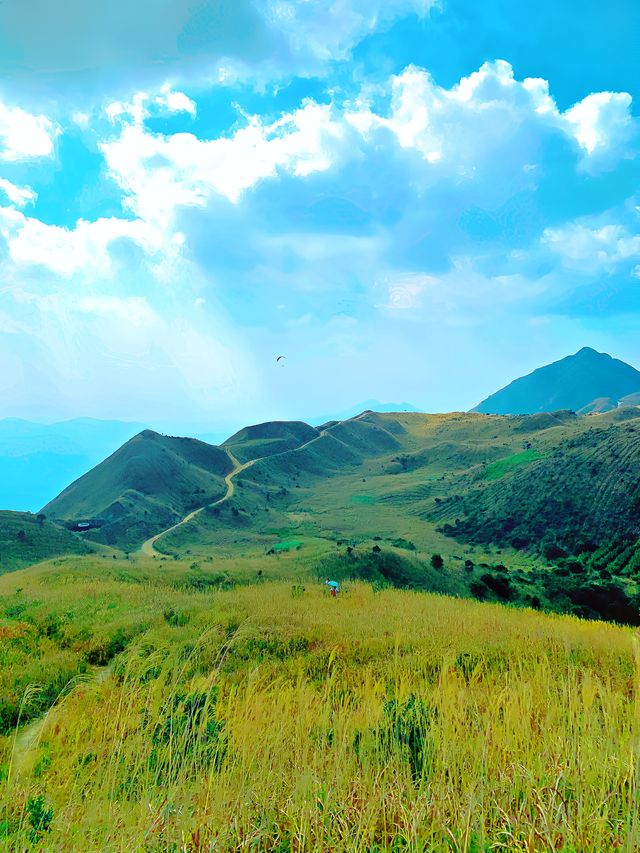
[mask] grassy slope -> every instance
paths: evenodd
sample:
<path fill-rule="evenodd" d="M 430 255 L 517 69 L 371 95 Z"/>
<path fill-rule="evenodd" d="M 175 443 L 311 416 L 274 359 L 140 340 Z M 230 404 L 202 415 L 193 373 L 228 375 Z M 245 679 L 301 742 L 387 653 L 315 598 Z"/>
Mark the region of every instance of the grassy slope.
<path fill-rule="evenodd" d="M 43 509 L 46 514 L 59 519 L 76 520 L 86 518 L 102 520 L 103 525 L 99 532 L 92 531 L 92 537 L 98 541 L 130 547 L 177 521 L 190 510 L 215 500 L 225 493 L 224 477 L 234 466 L 225 450 L 193 439 L 166 437 L 147 430 L 132 439 L 109 458 L 68 487 L 53 501 Z"/>
<path fill-rule="evenodd" d="M 629 629 L 396 590 L 377 592 L 361 584 L 347 585 L 336 601 L 318 584 L 289 582 L 200 591 L 186 580 L 196 572 L 189 564 L 113 561 L 84 557 L 0 577 L 5 614 L 0 619 L 3 697 L 10 693 L 10 680 L 49 679 L 47 690 L 53 696 L 77 670 L 116 655 L 111 675 L 100 683 L 72 686 L 49 714 L 32 749 L 26 737 L 0 739 L 0 772 L 5 776 L 0 831 L 8 849 L 27 849 L 29 832 L 40 850 L 118 850 L 126 837 L 128 849 L 205 849 L 215 841 L 216 849 L 372 851 L 522 849 L 587 850 L 636 849 L 640 841 L 637 817 L 640 793 L 633 768 L 637 749 L 638 670 Z M 45 827 L 33 817 L 36 802 L 52 813 Z M 24 678 L 25 660 L 34 670 Z"/>
<path fill-rule="evenodd" d="M 448 567 L 469 559 L 475 564 L 462 587 L 476 595 L 555 608 L 575 608 L 582 614 L 635 622 L 633 598 L 637 595 L 638 529 L 640 521 L 638 470 L 637 408 L 621 408 L 608 413 L 579 418 L 567 411 L 509 418 L 457 413 L 442 415 L 368 413 L 350 421 L 332 425 L 319 434 L 302 424 L 279 423 L 247 428 L 230 441 L 241 459 L 257 451 L 268 455 L 273 442 L 296 441 L 296 447 L 265 457 L 236 476 L 234 497 L 160 539 L 156 547 L 169 555 L 224 556 L 269 554 L 283 541 L 298 539 L 302 553 L 314 554 L 335 548 L 338 541 L 371 549 L 375 541 L 410 544 L 424 563 L 435 553 L 442 554 Z M 131 488 L 109 508 L 110 522 L 103 536 L 124 543 L 149 530 L 148 514 L 157 526 L 172 513 L 166 526 L 179 514 L 174 499 L 180 497 L 183 512 L 210 499 L 193 488 L 192 465 L 188 465 L 187 492 L 179 494 L 181 479 L 145 447 L 146 476 L 153 478 L 159 466 L 172 474 L 157 497 Z M 579 601 L 579 593 L 568 598 L 548 581 L 547 558 L 581 555 L 577 572 L 587 571 L 589 577 L 573 578 L 567 586 L 586 586 L 598 599 L 609 596 L 612 566 L 622 596 L 611 611 L 599 601 Z M 489 575 L 501 563 L 511 572 L 508 584 Z M 163 442 L 178 442 L 158 436 L 145 444 L 164 454 Z M 221 454 L 218 449 L 183 440 L 187 444 Z M 125 468 L 129 484 L 133 469 Z"/>
<path fill-rule="evenodd" d="M 41 522 L 33 514 L 8 511 L 0 511 L 0 573 L 11 571 L 63 554 L 85 554 L 89 549 L 79 537 L 60 527 L 45 520 Z"/>
<path fill-rule="evenodd" d="M 275 454 L 294 449 L 318 436 L 318 430 L 303 422 L 282 422 L 276 421 L 245 427 L 224 442 L 223 447 L 228 448 L 242 464 L 252 459 Z"/>
<path fill-rule="evenodd" d="M 306 448 L 261 461 L 238 476 L 234 499 L 161 540 L 160 547 L 170 554 L 269 552 L 280 540 L 299 539 L 303 548 L 335 548 L 336 540 L 369 549 L 378 538 L 384 542 L 404 540 L 415 545 L 416 555 L 427 562 L 433 552 L 442 554 L 447 566 L 460 566 L 466 558 L 475 564 L 463 586 L 478 596 L 520 602 L 539 602 L 545 608 L 574 610 L 582 614 L 635 622 L 634 598 L 639 593 L 634 565 L 638 551 L 633 533 L 638 525 L 636 442 L 637 409 L 624 409 L 580 419 L 563 412 L 510 418 L 475 415 L 371 415 L 335 428 Z M 594 536 L 596 545 L 594 571 L 566 582 L 569 587 L 584 586 L 597 600 L 580 600 L 579 594 L 569 598 L 551 582 L 548 561 L 548 544 L 558 539 L 566 545 L 575 534 Z M 610 590 L 609 555 L 627 575 L 614 579 L 621 592 Z M 509 584 L 493 577 L 493 566 L 500 564 L 509 569 Z M 601 599 L 620 599 L 611 609 Z M 557 578 L 569 572 L 560 567 Z"/>
<path fill-rule="evenodd" d="M 544 539 L 554 541 L 572 553 L 599 552 L 603 549 L 614 557 L 621 556 L 621 568 L 634 563 L 640 531 L 640 409 L 630 409 L 623 420 L 624 410 L 582 419 L 571 429 L 552 442 L 540 436 L 540 448 L 532 449 L 486 468 L 485 480 L 500 478 L 499 482 L 489 483 L 477 480 L 458 496 L 449 498 L 439 509 L 437 515 L 449 519 L 453 513 L 460 518 L 445 528 L 447 532 L 474 542 L 494 542 L 509 545 L 537 547 Z"/>
<path fill-rule="evenodd" d="M 281 535 L 300 535 L 332 542 L 339 538 L 368 541 L 375 536 L 409 539 L 427 553 L 441 549 L 454 553 L 460 548 L 417 514 L 425 501 L 432 503 L 435 496 L 446 495 L 455 474 L 487 460 L 510 456 L 522 447 L 523 435 L 507 419 L 468 415 L 370 415 L 337 427 L 305 448 L 260 461 L 237 477 L 234 500 L 162 540 L 161 546 L 171 553 L 189 548 L 196 554 L 215 547 L 229 553 L 235 548 L 273 545 Z"/>

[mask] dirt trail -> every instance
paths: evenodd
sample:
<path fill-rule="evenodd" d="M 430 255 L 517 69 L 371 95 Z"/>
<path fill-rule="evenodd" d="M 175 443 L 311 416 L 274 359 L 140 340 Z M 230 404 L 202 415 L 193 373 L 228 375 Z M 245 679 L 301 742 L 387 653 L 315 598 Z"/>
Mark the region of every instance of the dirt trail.
<path fill-rule="evenodd" d="M 234 495 L 235 489 L 234 479 L 238 474 L 254 465 L 255 463 L 267 458 L 274 458 L 282 454 L 274 454 L 270 456 L 258 457 L 241 464 L 229 449 L 225 448 L 227 454 L 234 464 L 234 469 L 225 476 L 225 482 L 227 486 L 227 491 L 221 498 L 214 502 L 193 510 L 180 521 L 148 539 L 141 545 L 140 552 L 146 556 L 153 557 L 159 554 L 155 549 L 155 543 L 165 535 L 188 523 L 208 508 L 216 507 L 228 500 Z M 329 430 L 346 421 L 339 421 L 331 427 L 322 430 L 313 438 L 298 447 L 282 452 L 288 453 L 301 451 L 321 438 L 329 434 Z M 364 412 L 359 415 L 348 420 L 357 420 L 365 416 L 368 412 Z"/>
<path fill-rule="evenodd" d="M 196 509 L 192 511 L 180 521 L 150 538 L 143 543 L 140 550 L 144 554 L 151 557 L 156 556 L 157 553 L 154 547 L 156 541 L 165 535 L 188 523 L 206 509 L 212 507 L 218 506 L 233 496 L 235 489 L 233 478 L 239 473 L 254 464 L 258 459 L 251 460 L 246 463 L 240 463 L 234 455 L 228 449 L 226 451 L 234 465 L 234 469 L 225 476 L 225 481 L 227 489 L 224 495 L 216 501 Z"/>
<path fill-rule="evenodd" d="M 43 731 L 56 712 L 58 706 L 55 706 L 42 716 L 30 723 L 15 734 L 10 761 L 9 777 L 15 780 L 20 778 L 28 768 L 29 760 L 35 753 L 38 747 Z M 108 678 L 112 670 L 112 663 L 99 667 L 93 667 L 85 677 L 80 677 L 73 690 L 90 685 L 99 685 Z"/>

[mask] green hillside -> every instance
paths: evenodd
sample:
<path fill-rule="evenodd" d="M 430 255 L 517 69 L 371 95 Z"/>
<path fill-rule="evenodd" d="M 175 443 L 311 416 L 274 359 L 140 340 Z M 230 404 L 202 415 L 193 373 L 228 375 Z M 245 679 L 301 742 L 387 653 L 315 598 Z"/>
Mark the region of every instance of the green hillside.
<path fill-rule="evenodd" d="M 577 410 L 577 414 L 582 415 L 607 412 L 616 408 L 618 404 L 615 400 L 610 397 L 601 397 L 592 401 L 588 404 Z M 637 396 L 640 400 L 640 395 Z M 633 398 L 635 395 L 631 395 Z"/>
<path fill-rule="evenodd" d="M 172 439 L 145 431 L 62 494 L 46 511 L 69 523 L 89 518 L 101 526 L 84 535 L 131 551 L 154 534 L 162 534 L 145 545 L 145 553 L 174 557 L 266 557 L 268 562 L 295 550 L 308 570 L 316 557 L 348 548 L 371 553 L 376 544 L 412 552 L 419 565 L 429 565 L 434 554 L 442 558 L 445 571 L 468 567 L 452 587 L 460 594 L 524 604 L 635 623 L 640 530 L 640 408 L 618 407 L 608 412 L 579 417 L 569 410 L 508 417 L 477 414 L 368 413 L 315 430 L 300 423 L 263 424 L 240 431 L 226 444 L 239 466 L 221 449 L 187 439 Z M 354 557 L 338 572 L 363 576 Z M 386 576 L 374 563 L 364 571 L 372 577 Z M 433 589 L 433 577 L 424 588 Z"/>
<path fill-rule="evenodd" d="M 62 527 L 30 513 L 21 513 L 9 511 L 0 511 L 0 574 L 8 571 L 12 571 L 59 555 L 88 553 L 89 549 L 80 538 Z"/>
<path fill-rule="evenodd" d="M 220 498 L 226 491 L 224 478 L 233 468 L 233 463 L 225 450 L 194 439 L 163 436 L 150 430 L 145 430 L 133 438 L 106 460 L 73 483 L 43 509 L 46 516 L 72 523 L 90 519 L 100 526 L 90 531 L 91 539 L 124 547 L 136 546 L 149 536 L 170 526 L 191 510 Z"/>
<path fill-rule="evenodd" d="M 515 380 L 480 403 L 473 411 L 491 414 L 523 414 L 567 409 L 577 411 L 590 406 L 603 398 L 610 398 L 615 404 L 627 395 L 640 393 L 640 372 L 626 363 L 586 347 L 575 354 L 538 369 L 528 375 Z"/>
<path fill-rule="evenodd" d="M 640 517 L 637 439 L 640 434 L 639 409 L 626 408 L 584 418 L 567 411 L 514 417 L 454 413 L 445 415 L 367 413 L 349 422 L 330 426 L 315 440 L 300 448 L 258 461 L 237 474 L 233 496 L 161 538 L 155 547 L 166 555 L 267 553 L 278 556 L 280 543 L 295 540 L 302 555 L 330 546 L 371 549 L 377 542 L 408 548 L 426 563 L 434 553 L 443 557 L 445 567 L 469 566 L 460 587 L 463 593 L 483 598 L 512 601 L 635 623 L 637 533 Z M 588 593 L 586 601 L 560 593 L 549 579 L 552 574 L 570 592 L 575 584 L 562 562 L 579 555 L 586 573 L 580 579 Z"/>
<path fill-rule="evenodd" d="M 601 621 L 640 624 L 640 408 L 621 407 L 581 418 L 568 411 L 511 417 L 477 414 L 370 413 L 290 437 L 295 446 L 269 454 L 270 442 L 290 440 L 281 425 L 233 437 L 233 461 L 223 448 L 144 432 L 59 497 L 60 504 L 102 523 L 97 535 L 127 542 L 132 530 L 140 540 L 151 507 L 185 521 L 160 536 L 151 552 L 67 556 L 0 577 L 0 779 L 0 838 L 8 849 L 115 849 L 124 837 L 134 850 L 347 850 L 378 851 L 583 850 L 636 849 L 639 793 L 629 780 L 638 704 L 638 655 L 633 631 Z M 323 581 L 327 576 L 342 584 L 337 599 L 330 597 Z M 90 497 L 101 490 L 110 502 L 105 509 Z M 219 488 L 202 493 L 193 488 L 202 482 Z"/>
<path fill-rule="evenodd" d="M 620 406 L 634 406 L 632 407 L 640 406 L 640 389 L 638 392 L 627 395 L 621 398 L 619 402 Z"/>
<path fill-rule="evenodd" d="M 597 564 L 603 568 L 635 571 L 640 569 L 640 409 L 625 410 L 627 418 L 621 420 L 622 410 L 587 419 L 590 428 L 566 436 L 546 447 L 544 453 L 534 450 L 526 451 L 495 465 L 502 466 L 502 476 L 496 477 L 496 467 L 490 466 L 484 473 L 484 480 L 500 480 L 494 483 L 472 478 L 461 493 L 449 497 L 441 503 L 434 517 L 448 518 L 453 514 L 459 518 L 443 526 L 445 533 L 476 543 L 493 543 L 552 551 L 551 547 L 582 558 L 586 565 Z M 525 464 L 515 465 L 516 459 Z"/>
<path fill-rule="evenodd" d="M 268 422 L 243 428 L 224 442 L 223 447 L 229 449 L 238 460 L 243 463 L 255 458 L 268 456 L 294 449 L 313 439 L 318 436 L 318 430 L 303 422 L 292 421 L 290 422 Z"/>

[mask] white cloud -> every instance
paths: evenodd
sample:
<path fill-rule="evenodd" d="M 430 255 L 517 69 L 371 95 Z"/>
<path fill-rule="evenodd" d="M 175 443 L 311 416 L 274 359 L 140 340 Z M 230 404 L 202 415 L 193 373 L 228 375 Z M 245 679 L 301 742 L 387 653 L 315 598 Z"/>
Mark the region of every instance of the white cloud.
<path fill-rule="evenodd" d="M 604 150 L 616 147 L 628 141 L 632 128 L 631 109 L 632 97 L 627 93 L 600 92 L 590 94 L 563 114 L 572 127 L 575 137 L 583 149 L 590 155 L 600 153 Z"/>
<path fill-rule="evenodd" d="M 149 100 L 149 95 L 145 92 L 139 92 L 134 94 L 131 102 L 127 102 L 115 101 L 108 104 L 105 108 L 105 113 L 111 122 L 116 122 L 117 120 L 128 121 L 132 120 L 135 124 L 140 125 L 148 115 L 148 109 L 147 104 Z"/>
<path fill-rule="evenodd" d="M 187 96 L 166 84 L 155 100 L 141 91 L 128 103 L 114 102 L 107 107 L 107 116 L 120 127 L 118 137 L 100 143 L 111 177 L 121 186 L 129 208 L 144 220 L 168 223 L 176 207 L 203 207 L 216 194 L 235 203 L 260 181 L 281 174 L 302 177 L 330 169 L 342 160 L 365 160 L 372 147 L 390 146 L 382 134 L 390 132 L 402 149 L 421 155 L 426 168 L 415 172 L 416 187 L 447 179 L 453 188 L 460 183 L 482 187 L 487 197 L 479 200 L 492 208 L 517 189 L 534 189 L 540 179 L 540 148 L 545 138 L 562 135 L 580 144 L 584 161 L 593 164 L 604 149 L 619 152 L 619 142 L 629 126 L 629 95 L 605 93 L 589 96 L 566 113 L 561 113 L 550 95 L 547 82 L 538 78 L 515 79 L 510 63 L 500 60 L 487 63 L 449 89 L 437 85 L 426 70 L 411 66 L 377 90 L 391 93 L 391 105 L 387 112 L 374 112 L 365 95 L 346 105 L 320 105 L 311 101 L 269 124 L 254 116 L 232 136 L 205 140 L 191 133 L 153 134 L 143 124 L 153 105 L 195 113 L 196 106 Z M 279 5 L 278 15 L 299 15 L 287 3 Z"/>
<path fill-rule="evenodd" d="M 612 272 L 622 263 L 640 257 L 640 234 L 633 234 L 622 224 L 610 224 L 591 227 L 582 223 L 571 223 L 563 227 L 546 229 L 541 238 L 541 245 L 560 257 L 562 264 L 567 268 L 592 275 L 601 272 Z"/>
<path fill-rule="evenodd" d="M 197 110 L 196 103 L 185 94 L 179 91 L 173 91 L 169 84 L 165 84 L 161 89 L 161 94 L 155 98 L 155 103 L 164 108 L 171 113 L 186 112 L 195 118 Z"/>
<path fill-rule="evenodd" d="M 33 203 L 37 198 L 37 194 L 31 187 L 25 186 L 24 187 L 18 186 L 3 178 L 0 178 L 0 189 L 12 203 L 18 207 L 23 207 L 29 203 Z"/>
<path fill-rule="evenodd" d="M 448 346 L 447 329 L 460 346 L 466 329 L 499 328 L 504 316 L 526 323 L 525 303 L 544 316 L 543 293 L 552 291 L 564 271 L 610 271 L 623 262 L 639 266 L 640 247 L 631 227 L 588 221 L 547 229 L 540 244 L 540 224 L 529 230 L 529 210 L 539 223 L 546 214 L 536 188 L 549 178 L 549 155 L 560 192 L 575 179 L 576 166 L 600 156 L 623 157 L 628 101 L 614 96 L 560 113 L 544 80 L 516 80 L 508 62 L 487 63 L 451 88 L 439 87 L 425 70 L 411 67 L 382 84 L 368 103 L 366 89 L 350 104 L 320 105 L 310 101 L 276 121 L 252 117 L 229 138 L 201 139 L 194 133 L 156 134 L 145 125 L 145 117 L 177 109 L 193 116 L 197 107 L 185 94 L 170 87 L 153 88 L 109 105 L 106 118 L 74 119 L 86 132 L 93 121 L 106 132 L 100 144 L 107 168 L 135 219 L 104 218 L 67 228 L 47 225 L 9 205 L 0 209 L 0 232 L 7 244 L 2 279 L 39 290 L 36 302 L 20 301 L 18 334 L 29 344 L 37 339 L 60 377 L 76 376 L 71 393 L 88 400 L 95 375 L 101 390 L 133 408 L 147 391 L 159 411 L 168 386 L 186 407 L 206 398 L 212 412 L 221 396 L 235 403 L 252 383 L 252 352 L 258 365 L 281 337 L 306 354 L 347 347 L 363 354 L 390 327 L 401 345 L 422 347 L 430 334 Z M 31 189 L 6 182 L 0 187 L 17 206 Z M 337 338 L 328 341 L 324 330 L 333 323 Z M 235 317 L 240 333 L 233 333 L 226 312 Z M 514 233 L 521 256 L 509 250 Z M 567 291 L 579 277 L 565 274 Z M 274 391 L 260 374 L 254 383 Z"/>
<path fill-rule="evenodd" d="M 110 174 L 123 190 L 130 208 L 148 222 L 167 218 L 177 206 L 203 206 L 213 194 L 221 195 L 236 203 L 244 192 L 260 180 L 275 176 L 281 171 L 301 177 L 326 169 L 331 165 L 333 152 L 343 133 L 341 125 L 333 119 L 330 107 L 309 103 L 272 124 L 264 124 L 256 117 L 230 138 L 223 137 L 208 141 L 187 133 L 179 133 L 168 137 L 148 132 L 139 121 L 124 124 L 118 139 L 101 144 Z M 128 112 L 118 104 L 118 111 L 112 110 L 114 117 Z"/>
<path fill-rule="evenodd" d="M 32 114 L 16 107 L 10 107 L 0 101 L 0 159 L 11 162 L 51 156 L 53 152 L 54 141 L 60 130 L 52 121 L 45 116 Z"/>
<path fill-rule="evenodd" d="M 29 218 L 11 208 L 0 208 L 0 233 L 7 241 L 10 258 L 18 265 L 42 265 L 63 276 L 70 276 L 78 272 L 107 274 L 111 263 L 109 251 L 110 244 L 119 239 L 127 239 L 138 245 L 150 255 L 164 248 L 163 235 L 152 226 L 140 220 L 125 220 L 114 217 L 102 218 L 92 222 L 79 220 L 74 229 L 46 224 L 35 218 Z"/>
<path fill-rule="evenodd" d="M 80 312 L 97 316 L 103 319 L 112 319 L 125 322 L 139 329 L 143 327 L 149 328 L 159 323 L 159 318 L 152 310 L 146 298 L 138 296 L 121 297 L 107 296 L 90 296 L 80 298 L 77 303 L 77 308 Z"/>
<path fill-rule="evenodd" d="M 89 126 L 90 120 L 90 116 L 87 112 L 77 111 L 72 114 L 71 118 L 74 123 L 81 129 L 86 130 Z"/>
<path fill-rule="evenodd" d="M 532 152 L 541 135 L 554 129 L 577 141 L 581 147 L 586 165 L 592 164 L 605 150 L 619 154 L 622 146 L 629 139 L 633 124 L 630 112 L 631 96 L 626 93 L 593 93 L 564 113 L 560 112 L 550 94 L 547 81 L 537 78 L 515 79 L 512 66 L 504 60 L 490 61 L 449 89 L 437 85 L 427 70 L 411 66 L 391 80 L 392 104 L 388 115 L 378 115 L 371 111 L 361 99 L 345 118 L 364 135 L 383 127 L 392 131 L 402 147 L 418 151 L 428 163 L 455 169 L 461 179 L 476 179 L 476 169 L 488 160 L 498 161 L 500 150 L 508 153 L 506 167 L 517 160 L 520 171 L 532 173 L 536 164 L 527 162 L 525 155 Z"/>

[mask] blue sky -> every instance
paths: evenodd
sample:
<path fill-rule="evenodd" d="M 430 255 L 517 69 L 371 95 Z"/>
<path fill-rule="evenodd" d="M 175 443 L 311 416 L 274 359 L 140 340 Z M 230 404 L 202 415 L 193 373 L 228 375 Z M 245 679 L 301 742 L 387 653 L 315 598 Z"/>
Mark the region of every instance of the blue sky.
<path fill-rule="evenodd" d="M 54 420 L 79 416 L 130 419 L 173 430 L 219 431 L 269 418 L 308 418 L 368 399 L 409 401 L 428 412 L 469 408 L 516 376 L 589 345 L 640 366 L 640 164 L 638 135 L 640 7 L 629 0 L 518 4 L 502 0 L 204 0 L 115 0 L 96 9 L 79 0 L 34 0 L 34 4 L 0 3 L 0 415 Z"/>

